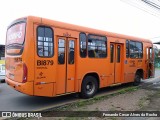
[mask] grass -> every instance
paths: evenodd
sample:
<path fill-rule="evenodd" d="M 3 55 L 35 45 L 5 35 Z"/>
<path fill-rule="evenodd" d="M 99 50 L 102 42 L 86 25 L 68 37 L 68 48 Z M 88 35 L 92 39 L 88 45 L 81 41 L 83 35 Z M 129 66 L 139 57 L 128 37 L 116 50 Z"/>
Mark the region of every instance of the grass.
<path fill-rule="evenodd" d="M 157 93 L 160 98 L 160 89 Z"/>
<path fill-rule="evenodd" d="M 160 67 L 158 67 L 154 68 L 159 70 L 160 68 Z"/>

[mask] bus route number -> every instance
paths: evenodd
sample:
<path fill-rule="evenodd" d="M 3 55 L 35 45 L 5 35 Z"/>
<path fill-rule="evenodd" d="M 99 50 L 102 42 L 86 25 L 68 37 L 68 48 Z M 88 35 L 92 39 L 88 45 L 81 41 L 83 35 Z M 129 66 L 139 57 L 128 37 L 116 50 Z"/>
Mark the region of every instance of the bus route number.
<path fill-rule="evenodd" d="M 37 60 L 37 66 L 41 66 L 52 65 L 54 64 L 53 60 Z"/>

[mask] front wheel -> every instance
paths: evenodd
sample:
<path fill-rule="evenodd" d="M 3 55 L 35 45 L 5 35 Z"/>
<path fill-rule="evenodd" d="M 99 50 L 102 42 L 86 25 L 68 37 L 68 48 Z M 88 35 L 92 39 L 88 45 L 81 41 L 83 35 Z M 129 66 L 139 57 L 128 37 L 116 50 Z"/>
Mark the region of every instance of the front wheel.
<path fill-rule="evenodd" d="M 98 84 L 96 78 L 91 76 L 86 76 L 88 77 L 85 77 L 82 83 L 81 90 L 81 97 L 84 98 L 90 98 L 94 96 L 97 91 L 98 87 Z"/>
<path fill-rule="evenodd" d="M 134 86 L 138 86 L 140 84 L 141 80 L 141 76 L 138 74 L 136 74 L 134 80 L 133 84 Z"/>

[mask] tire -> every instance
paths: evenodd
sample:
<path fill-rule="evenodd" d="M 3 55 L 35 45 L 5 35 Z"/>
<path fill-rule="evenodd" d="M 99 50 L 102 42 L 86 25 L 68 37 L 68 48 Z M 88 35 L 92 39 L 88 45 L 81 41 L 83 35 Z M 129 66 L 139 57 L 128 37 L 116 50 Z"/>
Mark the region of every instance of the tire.
<path fill-rule="evenodd" d="M 5 79 L 1 79 L 0 82 L 1 83 L 5 83 Z"/>
<path fill-rule="evenodd" d="M 82 83 L 81 90 L 81 94 L 80 92 L 81 97 L 86 99 L 89 98 L 93 97 L 96 93 L 98 89 L 98 85 L 97 80 L 96 78 L 91 76 L 86 76 L 88 77 L 85 77 Z"/>
<path fill-rule="evenodd" d="M 136 74 L 134 80 L 133 84 L 134 86 L 138 86 L 140 84 L 141 80 L 141 76 L 138 74 Z"/>

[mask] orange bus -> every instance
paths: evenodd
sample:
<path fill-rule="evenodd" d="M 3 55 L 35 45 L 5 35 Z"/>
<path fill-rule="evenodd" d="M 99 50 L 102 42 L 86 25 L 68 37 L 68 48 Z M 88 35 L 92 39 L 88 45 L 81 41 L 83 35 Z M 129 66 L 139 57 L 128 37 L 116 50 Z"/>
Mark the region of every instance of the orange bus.
<path fill-rule="evenodd" d="M 50 97 L 73 93 L 79 93 L 84 98 L 88 98 L 93 97 L 99 88 L 132 82 L 136 85 L 140 84 L 141 79 L 146 79 L 154 76 L 154 62 L 153 45 L 150 40 L 118 34 L 74 25 L 33 16 L 29 16 L 27 17 L 21 18 L 14 21 L 9 26 L 7 30 L 6 41 L 6 50 L 5 54 L 6 64 L 6 83 L 18 91 L 29 95 L 38 96 L 48 96 Z"/>

